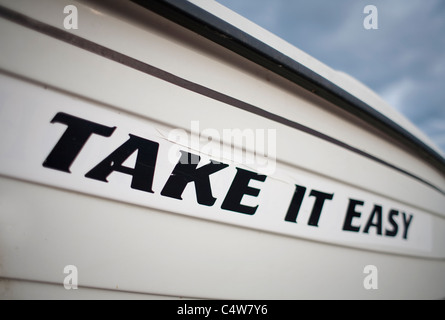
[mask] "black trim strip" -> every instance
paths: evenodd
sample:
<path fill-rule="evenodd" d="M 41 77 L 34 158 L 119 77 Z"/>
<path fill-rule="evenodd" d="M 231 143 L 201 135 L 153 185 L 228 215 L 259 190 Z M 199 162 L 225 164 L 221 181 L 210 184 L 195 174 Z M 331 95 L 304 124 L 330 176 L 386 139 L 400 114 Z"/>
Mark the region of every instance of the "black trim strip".
<path fill-rule="evenodd" d="M 0 16 L 8 20 L 41 33 L 83 49 L 144 73 L 155 77 L 193 92 L 260 116 L 306 133 L 319 138 L 374 161 L 408 176 L 430 187 L 444 195 L 445 192 L 431 183 L 403 169 L 343 142 L 313 129 L 270 112 L 264 110 L 245 102 L 219 92 L 201 85 L 179 77 L 175 75 L 138 60 L 108 48 L 86 39 L 49 25 L 4 7 L 0 6 Z"/>

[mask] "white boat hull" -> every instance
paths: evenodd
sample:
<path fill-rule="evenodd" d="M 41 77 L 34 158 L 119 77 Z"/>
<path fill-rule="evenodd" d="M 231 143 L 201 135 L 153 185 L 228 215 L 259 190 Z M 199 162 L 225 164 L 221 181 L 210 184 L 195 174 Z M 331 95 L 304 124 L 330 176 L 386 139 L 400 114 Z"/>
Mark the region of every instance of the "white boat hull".
<path fill-rule="evenodd" d="M 445 283 L 440 279 L 445 270 L 445 180 L 443 172 L 388 136 L 318 96 L 244 58 L 133 3 L 120 2 L 115 8 L 102 7 L 100 3 L 44 0 L 30 3 L 2 1 L 0 72 L 0 190 L 0 297 L 6 299 L 29 298 L 133 298 L 152 299 L 187 298 L 234 299 L 342 299 L 445 298 Z M 66 29 L 63 24 L 65 5 L 76 6 L 80 20 L 78 29 Z"/>

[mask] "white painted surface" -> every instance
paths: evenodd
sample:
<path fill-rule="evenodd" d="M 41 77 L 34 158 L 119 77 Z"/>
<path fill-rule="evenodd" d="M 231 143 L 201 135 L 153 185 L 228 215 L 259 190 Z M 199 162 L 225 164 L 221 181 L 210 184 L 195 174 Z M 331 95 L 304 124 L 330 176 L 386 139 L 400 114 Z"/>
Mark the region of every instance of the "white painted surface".
<path fill-rule="evenodd" d="M 258 197 L 247 194 L 242 198 L 241 204 L 257 208 L 253 214 L 224 209 L 222 205 L 237 174 L 237 167 L 253 173 L 261 173 L 261 167 L 254 163 L 245 163 L 249 158 L 241 156 L 238 163 L 232 151 L 215 158 L 208 144 L 193 140 L 185 141 L 180 145 L 167 140 L 169 129 L 149 121 L 142 121 L 132 116 L 111 110 L 107 111 L 94 104 L 3 76 L 0 80 L 0 96 L 3 97 L 0 121 L 2 140 L 0 144 L 0 173 L 4 175 L 147 207 L 261 230 L 345 245 L 362 247 L 372 250 L 377 249 L 394 253 L 406 253 L 445 258 L 445 251 L 439 247 L 433 249 L 433 219 L 440 233 L 445 233 L 445 225 L 442 220 L 423 211 L 383 197 L 348 186 L 328 178 L 279 164 L 270 167 L 269 173 L 263 175 L 265 181 L 251 180 L 246 185 L 259 191 Z M 87 173 L 127 142 L 130 134 L 156 144 L 156 161 L 152 187 L 153 193 L 131 187 L 132 174 L 115 171 L 107 176 L 107 182 L 85 177 Z M 182 200 L 160 195 L 180 158 L 179 150 L 201 156 L 198 166 L 204 166 L 212 160 L 220 161 L 229 166 L 209 175 L 210 192 L 217 200 L 213 205 L 204 205 L 197 202 L 194 182 L 189 183 L 182 194 Z M 43 166 L 44 162 L 63 135 L 72 126 L 52 121 L 55 114 L 64 113 L 105 126 L 116 128 L 109 138 L 94 134 L 86 141 L 69 169 L 71 173 Z M 295 224 L 285 220 L 297 184 L 307 188 L 300 209 L 294 214 L 299 216 Z M 315 225 L 308 225 L 307 221 L 311 218 L 316 196 L 309 196 L 312 190 L 329 195 L 331 199 L 321 199 L 322 209 Z M 349 211 L 359 213 L 348 225 L 361 230 L 353 233 L 344 227 Z M 135 167 L 136 153 L 146 151 L 141 147 L 121 165 L 131 168 Z M 347 210 L 351 199 L 364 202 L 351 210 Z M 171 95 L 179 95 L 183 89 L 171 88 Z M 398 211 L 393 220 L 389 219 L 390 209 Z M 395 228 L 399 231 L 394 236 L 385 236 Z M 25 96 L 13 92 L 26 92 Z M 207 149 L 207 154 L 199 151 Z M 162 95 L 156 98 L 162 100 Z M 68 148 L 72 145 L 66 142 Z"/>

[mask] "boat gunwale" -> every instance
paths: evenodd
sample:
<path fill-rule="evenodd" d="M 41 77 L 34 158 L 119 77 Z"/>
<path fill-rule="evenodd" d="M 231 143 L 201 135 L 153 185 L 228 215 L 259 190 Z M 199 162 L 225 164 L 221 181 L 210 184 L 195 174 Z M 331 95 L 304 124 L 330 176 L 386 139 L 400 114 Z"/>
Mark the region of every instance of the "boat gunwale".
<path fill-rule="evenodd" d="M 244 57 L 289 80 L 310 92 L 330 102 L 349 113 L 366 121 L 371 125 L 400 141 L 405 146 L 425 161 L 431 164 L 441 172 L 445 172 L 445 159 L 443 155 L 392 119 L 378 111 L 370 105 L 338 85 L 276 49 L 206 10 L 188 1 L 162 0 L 131 0 L 131 1 L 184 27 Z"/>

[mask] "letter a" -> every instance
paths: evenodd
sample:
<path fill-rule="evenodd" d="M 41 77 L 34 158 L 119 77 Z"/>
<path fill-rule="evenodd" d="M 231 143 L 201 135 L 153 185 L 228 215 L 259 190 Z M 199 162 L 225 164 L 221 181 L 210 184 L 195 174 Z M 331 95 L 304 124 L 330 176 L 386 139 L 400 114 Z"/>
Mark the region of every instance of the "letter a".
<path fill-rule="evenodd" d="M 364 7 L 363 13 L 369 14 L 364 18 L 363 23 L 364 28 L 368 30 L 373 29 L 378 29 L 378 11 L 376 6 L 372 5 L 368 5 Z"/>
<path fill-rule="evenodd" d="M 366 290 L 373 289 L 378 289 L 378 280 L 377 267 L 373 265 L 366 265 L 364 268 L 363 273 L 368 274 L 364 279 L 363 283 L 364 287 Z"/>
<path fill-rule="evenodd" d="M 78 271 L 76 266 L 72 265 L 66 265 L 64 269 L 64 274 L 69 274 L 64 278 L 63 285 L 64 283 L 64 288 L 68 290 L 73 289 L 78 289 Z"/>
<path fill-rule="evenodd" d="M 67 29 L 78 29 L 78 14 L 77 7 L 73 5 L 68 5 L 66 6 L 65 6 L 63 11 L 65 14 L 69 14 L 64 18 L 64 28 Z"/>

